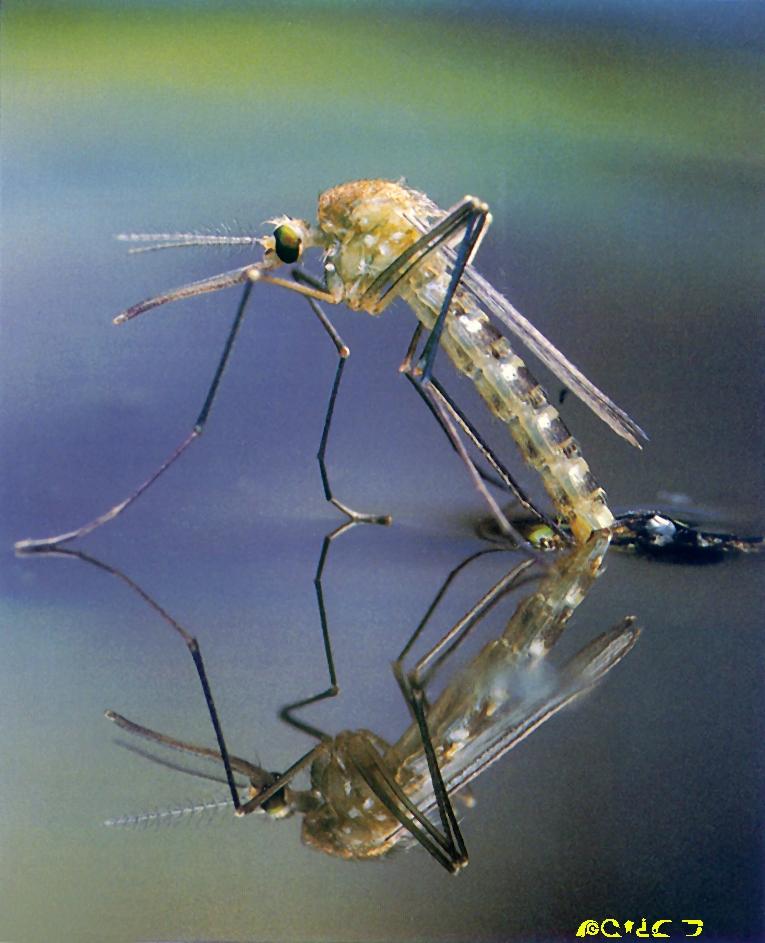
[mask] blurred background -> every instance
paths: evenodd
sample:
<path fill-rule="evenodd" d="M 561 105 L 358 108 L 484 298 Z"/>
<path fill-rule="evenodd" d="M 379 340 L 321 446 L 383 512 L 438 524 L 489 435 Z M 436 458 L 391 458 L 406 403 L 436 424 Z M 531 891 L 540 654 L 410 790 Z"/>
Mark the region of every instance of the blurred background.
<path fill-rule="evenodd" d="M 124 586 L 80 562 L 14 559 L 12 541 L 67 530 L 108 508 L 146 477 L 190 428 L 200 408 L 238 298 L 230 291 L 163 308 L 117 329 L 114 313 L 152 293 L 247 263 L 248 252 L 202 249 L 129 256 L 115 232 L 194 230 L 260 234 L 274 214 L 313 217 L 319 191 L 348 179 L 402 177 L 446 208 L 470 192 L 490 202 L 495 220 L 477 261 L 481 272 L 648 431 L 644 452 L 629 448 L 570 396 L 562 410 L 615 508 L 656 506 L 675 500 L 738 532 L 762 533 L 762 5 L 756 2 L 504 3 L 10 3 L 2 11 L 2 574 L 0 686 L 0 938 L 11 941 L 569 939 L 583 919 L 703 918 L 705 941 L 762 938 L 762 561 L 746 557 L 711 567 L 665 567 L 615 555 L 567 633 L 572 650 L 630 611 L 646 629 L 637 647 L 602 686 L 487 772 L 476 785 L 477 806 L 462 817 L 472 864 L 455 882 L 418 848 L 374 864 L 347 864 L 301 847 L 297 818 L 281 823 L 219 815 L 202 825 L 139 831 L 105 829 L 106 817 L 208 798 L 216 788 L 146 762 L 115 745 L 106 707 L 173 735 L 209 744 L 209 723 L 190 659 L 179 640 Z M 315 455 L 335 366 L 334 352 L 303 301 L 259 286 L 205 436 L 132 510 L 82 544 L 125 570 L 199 638 L 233 752 L 284 769 L 311 744 L 276 719 L 279 706 L 327 684 L 312 582 L 322 536 L 340 521 L 323 499 Z M 397 371 L 414 323 L 407 308 L 396 304 L 377 320 L 339 308 L 332 317 L 351 350 L 328 453 L 337 495 L 355 507 L 394 514 L 392 528 L 356 528 L 332 547 L 324 587 L 343 695 L 309 715 L 328 732 L 365 726 L 394 741 L 408 722 L 389 667 L 449 570 L 481 545 L 473 532 L 484 506 L 430 416 Z M 433 630 L 435 639 L 511 563 L 497 555 L 468 569 Z M 482 406 L 442 362 L 451 392 L 476 417 Z M 481 426 L 515 469 L 515 454 L 501 427 Z M 555 400 L 561 387 L 531 361 Z"/>

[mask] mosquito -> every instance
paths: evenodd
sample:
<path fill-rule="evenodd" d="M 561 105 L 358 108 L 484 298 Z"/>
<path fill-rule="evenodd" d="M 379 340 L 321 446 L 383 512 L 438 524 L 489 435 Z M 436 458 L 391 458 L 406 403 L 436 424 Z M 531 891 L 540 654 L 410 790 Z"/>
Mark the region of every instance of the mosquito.
<path fill-rule="evenodd" d="M 490 320 L 490 315 L 512 332 L 612 429 L 637 448 L 645 432 L 621 409 L 599 390 L 471 266 L 492 219 L 487 204 L 469 195 L 445 212 L 424 194 L 399 182 L 374 179 L 349 182 L 324 191 L 319 197 L 316 223 L 284 216 L 271 220 L 275 230 L 265 237 L 200 234 L 129 234 L 119 238 L 143 245 L 135 251 L 192 246 L 259 244 L 263 252 L 261 260 L 148 298 L 122 311 L 114 320 L 119 325 L 164 304 L 239 285 L 245 287 L 206 398 L 191 432 L 150 476 L 121 502 L 77 529 L 45 538 L 18 542 L 17 550 L 43 549 L 81 537 L 118 516 L 164 473 L 203 432 L 255 284 L 268 284 L 306 297 L 338 353 L 338 362 L 325 417 L 318 458 L 325 497 L 351 520 L 389 524 L 389 516 L 356 512 L 333 494 L 324 458 L 336 399 L 349 349 L 319 305 L 323 303 L 379 315 L 398 297 L 414 311 L 418 324 L 401 368 L 441 425 L 503 531 L 522 544 L 522 539 L 489 491 L 483 479 L 498 481 L 536 518 L 559 532 L 557 525 L 536 508 L 433 374 L 438 347 L 443 349 L 458 371 L 472 380 L 489 410 L 505 424 L 526 462 L 537 471 L 553 503 L 556 517 L 576 543 L 585 543 L 594 531 L 612 526 L 614 518 L 576 440 L 510 343 Z M 273 273 L 282 265 L 296 265 L 313 248 L 323 254 L 323 280 L 316 280 L 299 268 L 292 269 L 292 282 Z M 485 458 L 495 474 L 482 473 L 469 456 L 461 432 Z M 418 357 L 417 350 L 423 330 L 430 332 Z"/>
<path fill-rule="evenodd" d="M 397 846 L 418 843 L 446 870 L 455 874 L 468 863 L 468 855 L 451 799 L 466 792 L 475 778 L 574 699 L 597 684 L 632 648 L 640 634 L 631 616 L 585 645 L 561 667 L 552 667 L 549 658 L 568 621 L 600 573 L 610 534 L 601 531 L 588 542 L 561 553 L 540 579 L 532 576 L 535 562 L 527 557 L 502 576 L 409 671 L 404 663 L 439 604 L 452 578 L 472 560 L 497 549 L 480 550 L 451 573 L 396 661 L 393 668 L 413 721 L 394 745 L 368 730 L 344 731 L 332 737 L 295 716 L 296 710 L 338 692 L 330 648 L 326 649 L 331 684 L 329 690 L 283 707 L 281 717 L 295 728 L 316 738 L 316 744 L 280 775 L 228 752 L 197 641 L 127 576 L 77 551 L 53 551 L 91 562 L 128 583 L 183 637 L 194 659 L 216 735 L 218 749 L 195 745 L 147 728 L 109 709 L 105 716 L 126 732 L 156 744 L 223 764 L 235 814 L 242 817 L 259 810 L 276 819 L 302 813 L 302 841 L 310 847 L 347 861 L 380 858 Z M 505 595 L 531 581 L 535 587 L 518 604 L 500 636 L 487 643 L 471 662 L 454 672 L 431 704 L 425 691 L 470 632 Z M 118 818 L 111 825 L 179 819 L 195 807 Z M 291 781 L 304 769 L 310 772 L 310 787 L 297 789 Z M 237 776 L 247 781 L 247 798 L 242 798 Z M 219 803 L 198 803 L 198 810 L 208 812 Z M 327 549 L 326 542 L 317 573 L 319 580 Z M 319 607 L 326 637 L 325 613 Z"/>

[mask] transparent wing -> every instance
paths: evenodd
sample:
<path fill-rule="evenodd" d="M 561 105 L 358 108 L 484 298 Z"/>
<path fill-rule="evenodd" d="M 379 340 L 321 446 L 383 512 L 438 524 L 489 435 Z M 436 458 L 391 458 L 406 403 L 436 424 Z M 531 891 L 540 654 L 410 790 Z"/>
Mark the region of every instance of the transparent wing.
<path fill-rule="evenodd" d="M 520 697 L 509 697 L 495 709 L 485 722 L 452 758 L 442 764 L 441 770 L 449 795 L 465 786 L 573 700 L 596 685 L 632 649 L 641 632 L 634 624 L 634 617 L 627 617 L 614 627 L 595 638 L 567 662 L 556 674 L 555 680 L 548 686 L 529 683 L 527 693 Z M 505 672 L 519 680 L 523 679 L 523 669 L 519 670 L 511 656 L 507 665 L 503 666 L 500 658 L 499 670 L 492 671 L 491 665 L 484 665 L 481 670 L 485 677 L 472 679 L 476 688 L 488 685 L 496 692 L 502 685 L 502 677 Z M 428 785 L 412 795 L 412 800 L 427 811 L 435 804 L 431 789 Z M 430 715 L 438 712 L 437 702 L 431 708 Z M 523 686 L 516 684 L 517 689 L 523 690 Z M 528 678 L 534 678 L 533 669 Z M 496 654 L 502 655 L 500 647 Z"/>
<path fill-rule="evenodd" d="M 597 415 L 618 434 L 637 448 L 641 448 L 639 438 L 647 440 L 648 436 L 634 420 L 599 389 L 574 365 L 499 292 L 470 265 L 464 273 L 463 286 L 500 321 L 521 340 L 526 347 L 536 356 L 578 397 Z"/>

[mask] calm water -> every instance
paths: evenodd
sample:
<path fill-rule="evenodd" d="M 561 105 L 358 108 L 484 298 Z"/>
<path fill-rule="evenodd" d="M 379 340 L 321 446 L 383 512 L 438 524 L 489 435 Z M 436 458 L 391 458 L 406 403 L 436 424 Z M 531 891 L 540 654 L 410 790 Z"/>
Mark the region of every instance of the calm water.
<path fill-rule="evenodd" d="M 684 25 L 658 5 L 599 17 L 533 18 L 510 6 L 467 21 L 462 14 L 284 10 L 260 17 L 229 7 L 208 16 L 178 3 L 169 12 L 42 11 L 12 3 L 4 9 L 2 542 L 73 527 L 121 497 L 164 457 L 197 416 L 237 295 L 203 297 L 116 329 L 109 317 L 141 296 L 246 262 L 242 253 L 198 251 L 127 257 L 113 232 L 230 227 L 250 233 L 276 213 L 311 216 L 320 189 L 362 175 L 407 179 L 447 207 L 469 191 L 490 201 L 495 217 L 478 268 L 651 434 L 645 452 L 632 451 L 569 396 L 564 412 L 615 506 L 649 505 L 673 491 L 742 532 L 762 530 L 760 249 L 757 8 L 746 4 L 690 5 Z M 116 746 L 106 707 L 179 737 L 209 743 L 209 726 L 190 660 L 177 639 L 123 585 L 79 563 L 15 559 L 8 551 L 3 570 L 0 814 L 0 939 L 18 941 L 499 939 L 570 938 L 585 917 L 705 919 L 704 939 L 760 939 L 762 932 L 762 565 L 755 557 L 704 568 L 664 567 L 610 554 L 608 569 L 568 630 L 571 650 L 630 611 L 646 629 L 637 647 L 596 692 L 544 728 L 476 783 L 477 806 L 462 818 L 471 867 L 452 881 L 418 848 L 371 865 L 347 865 L 301 847 L 298 822 L 220 817 L 198 826 L 134 832 L 104 829 L 105 817 L 221 795 L 217 788 L 148 763 Z M 322 500 L 315 453 L 334 367 L 333 352 L 303 302 L 259 289 L 206 436 L 174 471 L 120 521 L 87 539 L 87 549 L 124 568 L 200 638 L 232 750 L 283 769 L 307 748 L 307 739 L 278 723 L 277 708 L 326 684 L 312 581 L 322 536 L 338 521 Z M 356 528 L 333 548 L 324 582 L 343 695 L 310 717 L 328 731 L 364 726 L 395 739 L 408 719 L 388 667 L 450 568 L 479 546 L 472 527 L 484 510 L 439 431 L 397 371 L 414 322 L 396 306 L 377 321 L 339 309 L 334 320 L 352 349 L 329 451 L 335 489 L 350 504 L 394 514 L 393 528 Z M 468 571 L 434 632 L 477 598 L 507 563 L 493 557 Z M 468 408 L 479 407 L 461 380 L 449 387 Z"/>

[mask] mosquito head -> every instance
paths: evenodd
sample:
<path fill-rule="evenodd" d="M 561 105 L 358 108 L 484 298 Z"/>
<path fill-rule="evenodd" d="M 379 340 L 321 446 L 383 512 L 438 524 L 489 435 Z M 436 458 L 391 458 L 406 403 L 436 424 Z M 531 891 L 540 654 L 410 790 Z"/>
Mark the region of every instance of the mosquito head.
<path fill-rule="evenodd" d="M 294 803 L 290 797 L 288 788 L 285 786 L 275 792 L 262 803 L 260 809 L 274 819 L 280 819 L 292 815 L 295 811 Z M 256 798 L 265 792 L 279 780 L 281 774 L 274 772 L 269 772 L 265 770 L 259 770 L 259 775 L 250 774 L 249 799 Z"/>
<path fill-rule="evenodd" d="M 282 264 L 294 264 L 299 260 L 304 249 L 315 244 L 313 229 L 307 221 L 285 217 L 279 217 L 268 221 L 276 226 L 273 233 L 258 240 L 264 247 L 264 261 L 267 267 L 276 267 Z"/>

